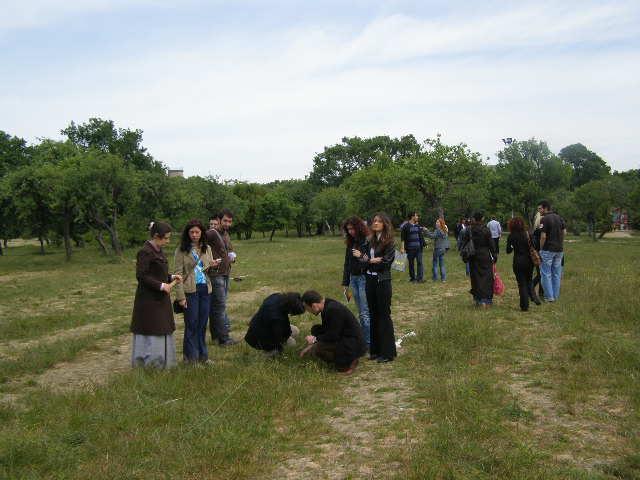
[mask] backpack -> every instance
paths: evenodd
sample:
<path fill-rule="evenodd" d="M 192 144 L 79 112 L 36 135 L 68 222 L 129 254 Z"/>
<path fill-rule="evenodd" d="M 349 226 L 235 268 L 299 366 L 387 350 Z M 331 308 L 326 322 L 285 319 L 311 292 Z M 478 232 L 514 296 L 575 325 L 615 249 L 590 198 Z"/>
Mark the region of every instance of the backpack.
<path fill-rule="evenodd" d="M 459 252 L 462 260 L 464 263 L 468 263 L 473 256 L 475 256 L 475 246 L 471 234 L 470 229 L 466 229 L 464 233 L 464 239 L 463 237 L 464 242 L 461 247 Z"/>

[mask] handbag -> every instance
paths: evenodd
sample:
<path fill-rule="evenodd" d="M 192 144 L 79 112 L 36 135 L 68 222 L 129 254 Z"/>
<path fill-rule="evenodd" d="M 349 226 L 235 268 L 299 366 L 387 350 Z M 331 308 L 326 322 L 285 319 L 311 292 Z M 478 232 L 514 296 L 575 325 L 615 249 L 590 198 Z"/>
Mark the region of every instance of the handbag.
<path fill-rule="evenodd" d="M 497 271 L 496 267 L 494 262 L 493 267 L 494 280 L 493 285 L 493 293 L 496 295 L 500 295 L 504 294 L 505 288 L 504 284 L 500 276 Z"/>
<path fill-rule="evenodd" d="M 533 264 L 535 267 L 539 267 L 541 264 L 541 258 L 538 251 L 535 248 L 532 243 L 529 233 L 527 231 L 527 236 L 529 252 L 529 255 Z"/>
<path fill-rule="evenodd" d="M 459 252 L 462 260 L 464 263 L 468 263 L 472 257 L 476 255 L 475 246 L 471 234 L 470 229 L 466 229 L 464 236 L 465 241 L 462 245 Z"/>
<path fill-rule="evenodd" d="M 394 259 L 391 266 L 392 269 L 400 272 L 404 272 L 406 268 L 407 253 L 401 253 L 397 250 L 396 250 Z"/>

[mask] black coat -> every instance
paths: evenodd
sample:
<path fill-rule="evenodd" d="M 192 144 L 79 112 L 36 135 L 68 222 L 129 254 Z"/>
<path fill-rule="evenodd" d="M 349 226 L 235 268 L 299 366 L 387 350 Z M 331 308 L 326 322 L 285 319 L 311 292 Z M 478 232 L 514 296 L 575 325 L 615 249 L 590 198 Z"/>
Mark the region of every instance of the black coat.
<path fill-rule="evenodd" d="M 470 271 L 471 288 L 470 293 L 475 297 L 482 299 L 489 299 L 493 297 L 493 263 L 497 257 L 495 250 L 495 245 L 492 240 L 490 231 L 486 226 L 479 224 L 473 224 L 468 230 L 474 243 L 475 250 L 475 254 L 469 261 Z"/>
<path fill-rule="evenodd" d="M 316 337 L 319 342 L 336 344 L 335 357 L 335 363 L 337 368 L 341 368 L 348 367 L 356 359 L 364 355 L 366 348 L 361 327 L 352 312 L 345 306 L 338 301 L 326 298 L 323 310 L 321 314 L 322 324 L 312 326 L 311 333 Z"/>
<path fill-rule="evenodd" d="M 364 253 L 366 248 L 366 239 L 363 239 L 354 241 L 352 246 L 346 246 L 344 265 L 343 268 L 343 275 L 342 286 L 349 286 L 351 275 L 362 275 L 366 272 L 367 268 L 366 264 L 362 262 L 352 254 L 353 248 Z"/>
<path fill-rule="evenodd" d="M 289 321 L 288 310 L 284 302 L 283 294 L 276 293 L 267 297 L 252 318 L 247 332 L 245 336 L 245 341 L 254 348 L 261 350 L 270 351 L 275 350 L 282 351 L 284 344 L 291 335 L 291 326 Z"/>
<path fill-rule="evenodd" d="M 135 334 L 148 335 L 169 335 L 175 330 L 175 326 L 170 295 L 160 289 L 162 283 L 171 283 L 171 278 L 168 272 L 168 261 L 163 252 L 154 248 L 150 242 L 146 242 L 141 250 L 137 253 L 136 272 L 138 283 L 135 297 L 130 331 Z"/>
<path fill-rule="evenodd" d="M 513 263 L 513 270 L 516 275 L 519 273 L 524 273 L 530 277 L 532 275 L 533 267 L 529 251 L 529 241 L 526 232 L 521 232 L 517 233 L 510 233 L 507 240 L 507 254 L 514 252 Z"/>
<path fill-rule="evenodd" d="M 366 264 L 366 270 L 377 273 L 377 278 L 378 282 L 389 280 L 391 280 L 391 266 L 395 257 L 395 243 L 392 241 L 383 246 L 384 245 L 378 245 L 374 252 L 374 257 L 382 257 L 382 262 L 375 264 L 369 263 L 370 257 L 371 241 L 368 241 L 365 245 L 364 257 L 360 260 Z"/>

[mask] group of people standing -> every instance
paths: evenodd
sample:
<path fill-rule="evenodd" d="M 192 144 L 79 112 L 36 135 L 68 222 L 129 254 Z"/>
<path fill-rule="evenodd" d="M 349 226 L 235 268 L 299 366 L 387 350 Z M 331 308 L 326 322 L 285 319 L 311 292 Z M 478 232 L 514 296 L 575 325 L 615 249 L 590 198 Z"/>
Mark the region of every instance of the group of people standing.
<path fill-rule="evenodd" d="M 446 269 L 444 257 L 450 246 L 448 237 L 450 233 L 443 217 L 438 218 L 432 231 L 427 228 L 419 225 L 419 213 L 414 211 L 409 214 L 406 221 L 400 226 L 401 238 L 401 247 L 400 252 L 407 255 L 409 275 L 409 282 L 424 283 L 423 251 L 426 245 L 425 236 L 432 239 L 434 243 L 432 259 L 432 281 L 438 281 L 438 272 L 441 283 L 446 281 Z"/>
<path fill-rule="evenodd" d="M 553 302 L 559 299 L 563 260 L 563 246 L 566 229 L 564 221 L 558 214 L 553 212 L 548 201 L 544 200 L 539 203 L 533 226 L 529 231 L 522 217 L 517 216 L 510 219 L 508 223 L 509 234 L 507 238 L 506 254 L 514 253 L 512 266 L 518 286 L 520 309 L 527 312 L 531 301 L 540 306 L 541 301 L 535 290 L 536 281 L 533 277 L 534 269 L 537 270 L 540 287 L 540 294 L 546 302 Z M 458 250 L 462 250 L 467 242 L 472 242 L 475 253 L 468 261 L 467 267 L 471 282 L 471 294 L 476 305 L 487 308 L 493 301 L 495 265 L 498 261 L 499 247 L 502 230 L 500 223 L 493 217 L 485 226 L 483 213 L 478 212 L 469 220 L 461 220 L 456 228 Z"/>
<path fill-rule="evenodd" d="M 209 323 L 212 341 L 223 347 L 238 343 L 228 335 L 231 327 L 226 310 L 231 265 L 236 258 L 228 231 L 233 221 L 233 212 L 225 208 L 218 214 L 211 217 L 208 230 L 198 219 L 190 220 L 184 228 L 174 255 L 174 273 L 170 274 L 168 262 L 162 248 L 170 243 L 172 229 L 167 223 L 153 222 L 150 226 L 150 238 L 137 254 L 136 275 L 138 282 L 134 303 L 131 328 L 133 334 L 132 365 L 172 367 L 176 364 L 175 342 L 173 336 L 175 329 L 173 311 L 184 313 L 185 329 L 183 343 L 183 355 L 185 362 L 209 362 L 206 338 L 207 326 Z M 175 301 L 172 306 L 171 291 L 175 292 Z"/>
<path fill-rule="evenodd" d="M 346 242 L 342 283 L 347 301 L 353 296 L 358 310 L 359 322 L 346 306 L 315 291 L 279 293 L 268 296 L 251 319 L 245 340 L 251 347 L 264 351 L 266 356 L 276 356 L 288 345 L 295 345 L 300 332 L 288 318 L 306 312 L 321 316 L 321 323 L 313 326 L 300 356 L 311 355 L 323 359 L 345 373 L 354 372 L 360 358 L 368 351 L 370 360 L 385 363 L 393 361 L 397 355 L 394 328 L 391 316 L 392 283 L 391 269 L 396 249 L 393 226 L 387 214 L 377 213 L 369 224 L 357 216 L 349 217 L 343 225 Z M 205 331 L 209 322 L 212 342 L 224 347 L 238 342 L 229 336 L 230 323 L 226 310 L 231 265 L 237 259 L 228 233 L 234 215 L 226 209 L 210 219 L 209 229 L 205 229 L 199 220 L 190 220 L 184 228 L 174 258 L 174 273 L 170 274 L 167 258 L 161 249 L 170 243 L 171 227 L 159 221 L 150 225 L 150 238 L 137 254 L 136 275 L 138 280 L 131 325 L 133 336 L 132 365 L 170 367 L 176 364 L 173 311 L 184 313 L 185 328 L 183 350 L 184 362 L 209 363 Z M 527 229 L 521 216 L 512 218 L 508 225 L 507 254 L 513 253 L 513 269 L 518 284 L 521 310 L 528 310 L 530 301 L 541 303 L 534 289 L 533 273 L 538 252 L 541 289 L 547 302 L 555 302 L 559 297 L 563 260 L 563 242 L 566 231 L 563 219 L 552 211 L 548 201 L 541 201 L 532 231 Z M 458 249 L 472 252 L 467 259 L 467 271 L 471 281 L 471 293 L 477 306 L 488 307 L 493 303 L 495 263 L 498 259 L 501 226 L 495 219 L 485 225 L 483 213 L 477 212 L 471 220 L 459 222 L 455 231 Z M 443 218 L 437 220 L 433 231 L 420 226 L 418 213 L 413 212 L 401 228 L 401 251 L 408 253 L 410 282 L 423 282 L 422 254 L 426 235 L 434 240 L 433 263 L 433 280 L 447 280 L 443 256 L 449 248 L 448 228 Z M 172 310 L 171 295 L 173 290 L 176 298 Z"/>

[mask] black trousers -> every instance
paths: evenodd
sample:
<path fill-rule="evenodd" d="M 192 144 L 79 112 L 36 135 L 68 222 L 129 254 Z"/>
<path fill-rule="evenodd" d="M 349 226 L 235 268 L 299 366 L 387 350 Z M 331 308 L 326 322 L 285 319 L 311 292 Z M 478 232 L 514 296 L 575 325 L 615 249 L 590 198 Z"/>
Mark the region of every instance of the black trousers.
<path fill-rule="evenodd" d="M 514 272 L 517 281 L 519 293 L 520 306 L 521 310 L 528 310 L 529 306 L 529 300 L 534 298 L 535 295 L 533 285 L 533 268 L 516 268 L 514 265 Z"/>
<path fill-rule="evenodd" d="M 378 276 L 366 275 L 366 294 L 370 317 L 371 342 L 370 347 L 370 355 L 377 356 L 392 360 L 397 356 L 393 323 L 391 317 L 391 301 L 392 293 L 391 280 L 378 282 Z"/>

